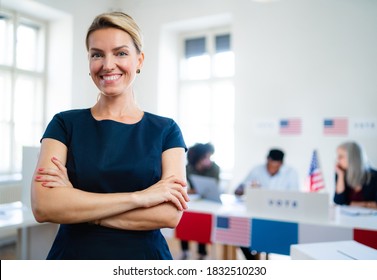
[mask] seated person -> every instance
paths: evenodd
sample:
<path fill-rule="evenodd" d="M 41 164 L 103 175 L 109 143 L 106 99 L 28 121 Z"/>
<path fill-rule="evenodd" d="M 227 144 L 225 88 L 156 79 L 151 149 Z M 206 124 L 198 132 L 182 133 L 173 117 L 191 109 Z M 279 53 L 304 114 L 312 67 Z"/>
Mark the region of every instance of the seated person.
<path fill-rule="evenodd" d="M 189 176 L 192 175 L 198 175 L 215 178 L 218 182 L 220 177 L 220 168 L 215 162 L 211 160 L 211 156 L 213 155 L 214 151 L 213 145 L 209 143 L 205 144 L 198 143 L 191 147 L 190 147 L 187 153 L 187 162 L 186 169 L 187 179 L 189 183 L 190 188 L 187 193 L 195 193 L 195 186 L 191 182 Z M 181 244 L 182 254 L 181 259 L 188 259 L 188 253 L 189 245 L 188 241 L 181 240 Z M 199 259 L 205 259 L 207 253 L 206 248 L 206 244 L 198 243 L 198 249 Z"/>
<path fill-rule="evenodd" d="M 259 165 L 253 168 L 242 183 L 239 185 L 235 191 L 235 195 L 243 195 L 244 193 L 245 187 L 260 187 L 279 190 L 299 190 L 299 185 L 297 172 L 292 168 L 283 164 L 284 156 L 284 152 L 278 149 L 271 149 L 267 156 L 267 163 Z M 256 252 L 252 253 L 248 247 L 240 247 L 246 259 L 249 260 L 260 259 L 260 254 Z"/>
<path fill-rule="evenodd" d="M 377 209 L 377 171 L 369 166 L 366 155 L 363 152 L 361 146 L 354 142 L 346 142 L 338 146 L 337 151 L 337 162 L 335 168 L 336 174 L 335 178 L 336 186 L 334 198 L 334 203 L 342 205 L 347 205 L 364 207 Z"/>
<path fill-rule="evenodd" d="M 247 186 L 258 187 L 262 187 L 271 189 L 282 190 L 299 190 L 299 185 L 297 172 L 292 168 L 283 164 L 284 156 L 284 152 L 278 149 L 271 149 L 267 156 L 267 163 L 259 165 L 253 168 L 242 183 L 239 185 L 235 191 L 236 195 L 244 195 L 244 188 Z"/>

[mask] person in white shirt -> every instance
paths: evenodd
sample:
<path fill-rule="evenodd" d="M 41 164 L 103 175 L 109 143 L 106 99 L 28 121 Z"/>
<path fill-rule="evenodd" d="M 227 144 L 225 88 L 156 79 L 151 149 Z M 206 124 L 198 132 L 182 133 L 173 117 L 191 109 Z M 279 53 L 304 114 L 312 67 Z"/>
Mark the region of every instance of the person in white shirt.
<path fill-rule="evenodd" d="M 242 182 L 235 191 L 235 195 L 243 195 L 246 186 L 255 187 L 259 187 L 277 190 L 299 190 L 298 174 L 293 168 L 283 164 L 284 156 L 284 152 L 278 149 L 271 149 L 267 156 L 267 161 L 265 164 L 259 165 L 253 168 Z"/>
<path fill-rule="evenodd" d="M 277 190 L 299 190 L 299 186 L 298 175 L 295 169 L 292 168 L 283 164 L 284 156 L 284 152 L 278 149 L 271 149 L 267 156 L 267 161 L 265 164 L 259 165 L 253 168 L 249 173 L 242 183 L 236 188 L 235 193 L 237 195 L 243 195 L 246 187 L 256 187 L 267 188 Z M 246 247 L 239 247 L 247 260 L 253 260 L 260 259 L 260 253 L 254 251 L 250 251 L 250 248 Z M 267 256 L 268 259 L 268 253 Z"/>

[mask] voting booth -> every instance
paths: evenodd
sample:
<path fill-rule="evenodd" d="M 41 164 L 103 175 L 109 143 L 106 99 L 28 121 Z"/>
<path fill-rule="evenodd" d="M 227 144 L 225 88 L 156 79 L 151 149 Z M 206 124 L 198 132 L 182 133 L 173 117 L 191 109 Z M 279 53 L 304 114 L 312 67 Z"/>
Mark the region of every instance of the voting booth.
<path fill-rule="evenodd" d="M 246 188 L 246 207 L 249 212 L 253 214 L 267 217 L 286 218 L 291 219 L 319 221 L 325 221 L 329 220 L 329 193 L 321 193 L 309 192 L 273 190 L 261 188 Z"/>

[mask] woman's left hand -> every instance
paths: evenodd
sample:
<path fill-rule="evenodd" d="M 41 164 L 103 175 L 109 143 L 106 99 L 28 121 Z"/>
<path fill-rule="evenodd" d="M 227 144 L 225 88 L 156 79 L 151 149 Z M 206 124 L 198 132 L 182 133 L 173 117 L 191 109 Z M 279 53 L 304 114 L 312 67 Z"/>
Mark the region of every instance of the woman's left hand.
<path fill-rule="evenodd" d="M 52 157 L 51 160 L 58 169 L 52 168 L 38 168 L 37 170 L 37 174 L 35 177 L 35 181 L 43 183 L 42 184 L 42 186 L 51 188 L 58 187 L 69 187 L 73 188 L 73 186 L 69 180 L 67 171 L 66 167 L 62 164 L 62 162 L 55 157 Z"/>

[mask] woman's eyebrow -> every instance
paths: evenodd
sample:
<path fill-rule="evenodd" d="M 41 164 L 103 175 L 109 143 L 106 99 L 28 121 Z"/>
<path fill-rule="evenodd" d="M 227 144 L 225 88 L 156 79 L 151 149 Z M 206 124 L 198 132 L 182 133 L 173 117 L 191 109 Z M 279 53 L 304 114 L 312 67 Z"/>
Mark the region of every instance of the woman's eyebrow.
<path fill-rule="evenodd" d="M 112 49 L 112 51 L 116 51 L 124 48 L 129 49 L 128 45 L 121 45 L 123 46 L 116 47 Z M 90 48 L 90 51 L 97 51 L 101 52 L 104 50 L 97 48 Z"/>
<path fill-rule="evenodd" d="M 117 47 L 112 50 L 115 51 L 116 51 L 124 48 L 129 49 L 128 45 L 124 45 Z"/>

